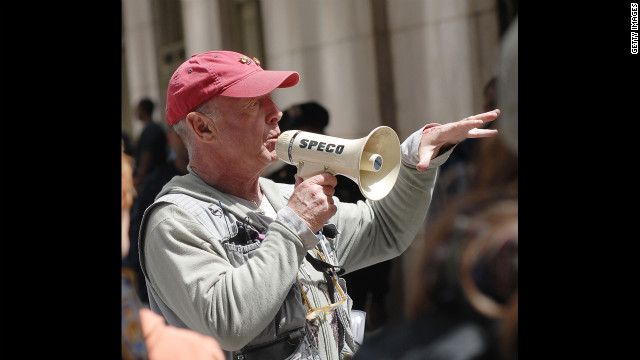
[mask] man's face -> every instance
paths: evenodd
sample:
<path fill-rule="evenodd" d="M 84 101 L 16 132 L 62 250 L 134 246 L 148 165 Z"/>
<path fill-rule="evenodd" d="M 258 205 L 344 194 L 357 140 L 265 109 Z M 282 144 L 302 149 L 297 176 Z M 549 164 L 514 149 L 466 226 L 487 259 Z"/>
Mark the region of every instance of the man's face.
<path fill-rule="evenodd" d="M 272 100 L 270 94 L 254 98 L 236 98 L 220 96 L 216 100 L 222 119 L 216 123 L 220 145 L 219 150 L 224 152 L 228 158 L 233 158 L 236 163 L 240 162 L 252 168 L 263 168 L 278 159 L 275 149 L 275 145 L 280 132 L 278 121 L 282 118 L 282 113 Z"/>

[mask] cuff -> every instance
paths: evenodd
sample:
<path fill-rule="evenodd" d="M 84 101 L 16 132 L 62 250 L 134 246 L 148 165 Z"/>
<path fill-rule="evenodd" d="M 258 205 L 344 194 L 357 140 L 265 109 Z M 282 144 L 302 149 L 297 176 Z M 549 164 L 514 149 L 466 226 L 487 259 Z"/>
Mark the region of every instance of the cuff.
<path fill-rule="evenodd" d="M 286 206 L 278 211 L 276 219 L 281 222 L 287 226 L 297 234 L 300 238 L 306 250 L 311 250 L 316 247 L 319 240 L 315 235 L 309 228 L 305 222 L 289 207 Z"/>
<path fill-rule="evenodd" d="M 402 162 L 415 168 L 419 162 L 418 153 L 418 149 L 422 135 L 431 129 L 442 124 L 436 123 L 430 123 L 411 134 L 401 145 L 401 153 Z M 427 169 L 432 169 L 444 164 L 457 144 L 442 152 L 441 150 L 436 157 L 430 160 L 429 165 Z"/>

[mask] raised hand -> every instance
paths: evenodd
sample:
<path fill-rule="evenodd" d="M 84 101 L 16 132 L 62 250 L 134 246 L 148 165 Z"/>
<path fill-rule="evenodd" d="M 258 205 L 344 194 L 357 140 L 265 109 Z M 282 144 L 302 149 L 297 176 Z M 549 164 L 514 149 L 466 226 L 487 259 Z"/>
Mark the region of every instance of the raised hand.
<path fill-rule="evenodd" d="M 491 137 L 498 134 L 498 130 L 494 129 L 479 129 L 483 124 L 495 120 L 500 114 L 499 108 L 491 111 L 474 115 L 458 121 L 439 125 L 427 128 L 423 132 L 419 146 L 418 152 L 419 162 L 416 167 L 418 171 L 423 171 L 427 169 L 431 159 L 437 155 L 440 149 L 446 149 L 451 146 L 455 145 L 466 138 L 472 138 Z"/>

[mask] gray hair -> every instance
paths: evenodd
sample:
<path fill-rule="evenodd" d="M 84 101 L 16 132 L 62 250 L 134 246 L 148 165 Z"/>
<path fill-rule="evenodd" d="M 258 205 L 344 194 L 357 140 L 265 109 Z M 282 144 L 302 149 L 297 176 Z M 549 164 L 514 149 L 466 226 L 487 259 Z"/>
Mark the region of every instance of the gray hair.
<path fill-rule="evenodd" d="M 193 135 L 190 130 L 184 117 L 172 126 L 174 130 L 180 137 L 185 145 L 190 159 L 192 153 L 192 149 L 194 145 L 194 140 Z M 199 112 L 209 117 L 215 121 L 220 118 L 220 111 L 217 105 L 214 97 L 213 97 L 192 111 Z"/>

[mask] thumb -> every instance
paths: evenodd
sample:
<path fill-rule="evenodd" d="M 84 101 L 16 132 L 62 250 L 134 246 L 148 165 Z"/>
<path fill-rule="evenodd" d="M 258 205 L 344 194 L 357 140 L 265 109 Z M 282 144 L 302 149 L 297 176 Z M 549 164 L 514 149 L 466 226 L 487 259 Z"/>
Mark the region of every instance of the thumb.
<path fill-rule="evenodd" d="M 426 145 L 418 148 L 418 157 L 419 161 L 415 168 L 419 171 L 423 171 L 427 169 L 432 158 L 435 152 L 436 146 Z"/>

